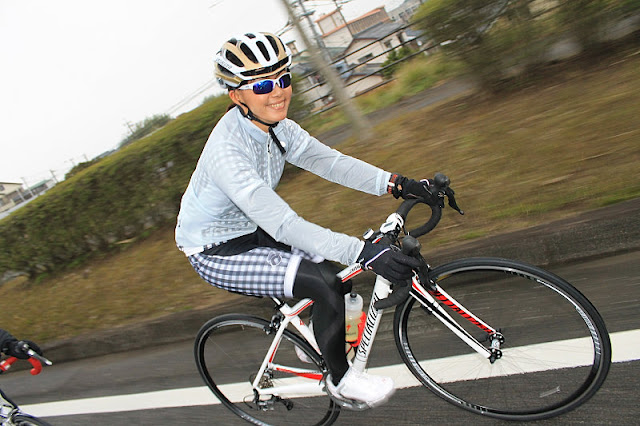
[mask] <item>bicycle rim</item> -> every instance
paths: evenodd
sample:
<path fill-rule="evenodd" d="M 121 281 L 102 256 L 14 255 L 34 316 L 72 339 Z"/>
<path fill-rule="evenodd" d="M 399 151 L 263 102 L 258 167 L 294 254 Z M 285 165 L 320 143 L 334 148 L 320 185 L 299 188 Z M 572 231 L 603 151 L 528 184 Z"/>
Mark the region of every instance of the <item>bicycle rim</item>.
<path fill-rule="evenodd" d="M 319 381 L 275 369 L 268 369 L 261 377 L 260 386 L 267 389 L 297 383 L 317 383 L 317 392 L 311 394 L 295 392 L 262 395 L 257 399 L 251 386 L 274 338 L 274 333 L 268 334 L 265 330 L 270 323 L 260 318 L 238 314 L 232 314 L 215 318 L 204 325 L 198 334 L 195 345 L 196 364 L 205 382 L 220 401 L 234 413 L 250 423 L 264 425 L 324 425 L 333 424 L 339 413 L 339 408 L 321 389 Z M 290 370 L 298 368 L 312 371 L 314 376 L 322 376 L 326 373 L 321 358 L 304 340 L 286 329 L 272 362 L 286 367 Z M 311 363 L 302 362 L 295 350 L 295 346 L 306 355 Z"/>
<path fill-rule="evenodd" d="M 448 329 L 413 297 L 397 309 L 395 319 L 396 342 L 405 362 L 416 377 L 434 393 L 461 408 L 487 416 L 510 420 L 536 420 L 555 416 L 575 408 L 590 398 L 604 382 L 611 362 L 611 346 L 604 322 L 592 304 L 576 289 L 560 278 L 537 267 L 502 259 L 479 258 L 459 260 L 434 269 L 431 278 L 461 305 L 502 334 L 505 340 L 501 345 L 502 357 L 493 363 L 473 350 Z M 491 347 L 488 334 L 450 308 L 444 307 L 452 318 L 487 347 Z"/>

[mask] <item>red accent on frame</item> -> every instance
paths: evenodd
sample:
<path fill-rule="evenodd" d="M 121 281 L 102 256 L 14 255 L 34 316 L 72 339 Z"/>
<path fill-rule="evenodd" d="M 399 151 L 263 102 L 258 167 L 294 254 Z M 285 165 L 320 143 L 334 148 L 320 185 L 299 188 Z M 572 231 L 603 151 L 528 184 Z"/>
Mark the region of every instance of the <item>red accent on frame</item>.
<path fill-rule="evenodd" d="M 463 308 L 457 305 L 449 299 L 444 295 L 438 291 L 432 292 L 431 293 L 434 297 L 448 306 L 454 311 L 482 330 L 490 334 L 495 332 L 490 328 L 489 328 L 474 318 Z"/>
<path fill-rule="evenodd" d="M 364 269 L 360 268 L 342 279 L 342 282 L 345 282 L 350 279 L 356 276 L 362 272 L 363 270 Z"/>
<path fill-rule="evenodd" d="M 305 309 L 312 304 L 313 304 L 313 300 L 310 300 L 309 302 L 304 305 L 298 310 L 294 312 L 287 315 L 288 317 L 292 317 L 297 315 Z"/>
<path fill-rule="evenodd" d="M 323 376 L 321 373 L 302 372 L 298 372 L 291 370 L 283 368 L 280 368 L 276 367 L 276 371 L 279 371 L 288 373 L 301 377 L 303 377 L 319 381 L 322 380 Z"/>
<path fill-rule="evenodd" d="M 366 312 L 362 312 L 360 318 L 360 320 L 357 327 L 358 327 L 358 338 L 356 342 L 348 343 L 354 348 L 358 347 L 362 339 L 363 333 L 364 332 L 367 315 Z"/>

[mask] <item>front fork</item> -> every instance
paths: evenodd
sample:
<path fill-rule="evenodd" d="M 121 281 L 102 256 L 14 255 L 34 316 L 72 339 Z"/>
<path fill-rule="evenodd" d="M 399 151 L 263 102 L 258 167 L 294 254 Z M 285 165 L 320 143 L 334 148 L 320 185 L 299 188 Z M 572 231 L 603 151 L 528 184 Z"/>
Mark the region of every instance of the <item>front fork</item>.
<path fill-rule="evenodd" d="M 492 364 L 503 356 L 501 348 L 505 341 L 503 334 L 486 323 L 469 311 L 441 288 L 436 283 L 432 283 L 432 287 L 428 290 L 421 285 L 418 279 L 414 278 L 411 291 L 411 295 L 418 300 L 427 311 L 432 314 L 463 341 L 474 350 L 481 355 L 489 360 Z M 445 310 L 441 304 L 445 305 L 465 319 L 486 333 L 486 338 L 481 340 L 490 342 L 489 348 L 484 345 L 467 331 Z"/>

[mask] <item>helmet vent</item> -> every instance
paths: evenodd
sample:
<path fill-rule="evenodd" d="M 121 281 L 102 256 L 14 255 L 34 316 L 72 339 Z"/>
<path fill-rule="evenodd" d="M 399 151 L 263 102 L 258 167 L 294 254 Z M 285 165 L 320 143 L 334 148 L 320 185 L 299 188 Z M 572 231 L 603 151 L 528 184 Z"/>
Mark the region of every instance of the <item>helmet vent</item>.
<path fill-rule="evenodd" d="M 276 41 L 275 40 L 272 36 L 268 36 L 265 38 L 267 38 L 276 54 L 277 55 L 279 55 L 280 51 L 278 50 L 280 50 Z"/>
<path fill-rule="evenodd" d="M 250 39 L 253 39 L 257 37 L 255 35 L 251 33 L 248 33 L 244 35 L 246 36 L 246 37 Z"/>
<path fill-rule="evenodd" d="M 244 65 L 240 59 L 234 54 L 231 52 L 227 50 L 225 53 L 225 57 L 236 66 L 241 67 Z"/>
<path fill-rule="evenodd" d="M 245 46 L 247 45 L 243 43 L 244 44 L 241 44 L 240 48 L 245 55 L 246 55 L 249 60 L 255 63 L 259 63 L 259 62 L 254 54 L 249 47 Z"/>
<path fill-rule="evenodd" d="M 267 49 L 263 42 L 259 41 L 256 44 L 267 61 L 270 61 L 271 58 Z"/>

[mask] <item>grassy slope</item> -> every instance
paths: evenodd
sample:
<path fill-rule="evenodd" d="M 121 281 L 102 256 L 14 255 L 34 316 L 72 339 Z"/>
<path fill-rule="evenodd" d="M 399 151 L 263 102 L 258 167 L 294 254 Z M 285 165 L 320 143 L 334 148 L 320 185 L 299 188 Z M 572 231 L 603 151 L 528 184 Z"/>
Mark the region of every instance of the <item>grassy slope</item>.
<path fill-rule="evenodd" d="M 457 241 L 513 230 L 556 219 L 611 203 L 640 196 L 640 181 L 637 176 L 640 159 L 640 52 L 635 48 L 587 67 L 580 61 L 550 68 L 546 79 L 518 91 L 491 97 L 478 95 L 441 106 L 408 114 L 403 119 L 378 125 L 376 139 L 365 143 L 347 142 L 338 149 L 385 168 L 414 177 L 427 177 L 440 170 L 451 176 L 460 206 L 468 213 L 462 218 L 449 210 L 426 246 L 453 244 Z M 41 342 L 75 335 L 98 328 L 107 328 L 175 312 L 224 302 L 228 294 L 207 285 L 193 272 L 185 258 L 174 247 L 172 229 L 159 229 L 146 239 L 122 246 L 121 252 L 101 259 L 92 260 L 90 264 L 38 283 L 17 279 L 0 287 L 0 298 L 3 303 L 2 325 L 18 336 L 25 336 Z M 376 198 L 345 189 L 306 173 L 294 173 L 283 180 L 279 192 L 305 219 L 354 235 L 360 235 L 364 229 L 381 223 L 398 202 L 389 197 Z"/>

